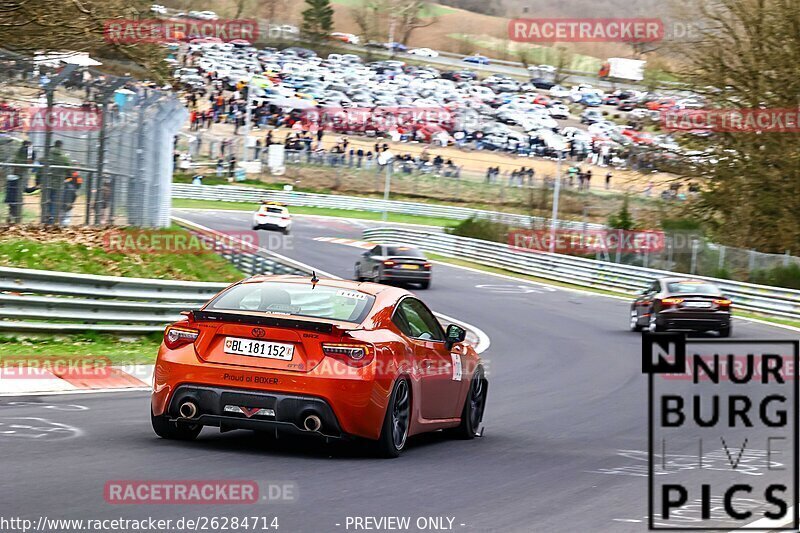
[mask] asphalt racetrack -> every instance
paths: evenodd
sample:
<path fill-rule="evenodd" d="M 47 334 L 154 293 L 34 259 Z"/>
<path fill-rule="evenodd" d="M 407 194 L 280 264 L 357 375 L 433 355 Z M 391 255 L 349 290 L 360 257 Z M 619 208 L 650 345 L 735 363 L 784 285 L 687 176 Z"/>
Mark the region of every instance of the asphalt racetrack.
<path fill-rule="evenodd" d="M 492 340 L 484 356 L 490 382 L 484 437 L 471 441 L 453 441 L 436 434 L 413 439 L 404 455 L 396 460 L 377 460 L 350 446 L 330 445 L 304 439 L 268 439 L 245 430 L 220 434 L 216 428 L 206 428 L 195 443 L 160 440 L 150 429 L 148 392 L 0 398 L 0 424 L 24 424 L 28 429 L 9 434 L 0 427 L 2 482 L 0 501 L 10 515 L 31 518 L 164 518 L 261 515 L 278 517 L 281 532 L 347 532 L 347 517 L 401 516 L 453 518 L 452 531 L 505 532 L 645 531 L 647 526 L 647 380 L 641 372 L 640 336 L 627 330 L 629 302 L 435 264 L 432 289 L 417 292 L 434 310 L 480 327 Z M 220 506 L 198 505 L 109 505 L 104 499 L 104 485 L 111 480 L 252 480 L 293 484 L 297 497 L 291 502 Z M 375 222 L 295 216 L 290 245 L 275 251 L 341 277 L 351 278 L 360 249 L 315 239 L 322 237 L 360 238 L 362 228 Z M 176 210 L 176 215 L 218 230 L 250 230 L 250 212 Z M 733 327 L 736 338 L 796 338 L 795 332 L 736 319 Z M 261 231 L 262 246 L 278 234 Z M 720 528 L 735 525 L 720 519 Z"/>

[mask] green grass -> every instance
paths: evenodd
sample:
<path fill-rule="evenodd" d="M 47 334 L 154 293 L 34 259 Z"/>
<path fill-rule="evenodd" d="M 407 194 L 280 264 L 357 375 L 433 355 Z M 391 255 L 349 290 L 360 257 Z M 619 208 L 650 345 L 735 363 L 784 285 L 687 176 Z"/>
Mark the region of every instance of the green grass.
<path fill-rule="evenodd" d="M 162 338 L 160 333 L 143 336 L 124 338 L 112 335 L 87 333 L 67 336 L 34 336 L 30 337 L 16 336 L 0 336 L 0 360 L 34 361 L 38 358 L 84 358 L 97 357 L 114 365 L 129 364 L 153 364 Z"/>
<path fill-rule="evenodd" d="M 32 238 L 9 236 L 5 238 L 0 237 L 0 265 L 12 267 L 88 274 L 184 280 L 189 281 L 209 281 L 230 282 L 239 280 L 244 276 L 225 260 L 212 252 L 199 254 L 181 253 L 111 253 L 105 250 L 101 242 L 95 241 L 88 244 L 74 241 L 80 238 L 40 241 Z M 184 230 L 169 229 L 170 235 Z"/>
<path fill-rule="evenodd" d="M 289 209 L 292 214 L 353 218 L 368 220 L 382 220 L 382 213 L 331 208 L 299 207 L 290 206 Z M 213 200 L 173 199 L 173 208 L 211 209 L 230 209 L 246 211 L 255 211 L 260 204 L 244 202 L 228 202 Z M 389 213 L 388 222 L 403 223 L 448 227 L 456 225 L 458 221 L 450 219 Z"/>

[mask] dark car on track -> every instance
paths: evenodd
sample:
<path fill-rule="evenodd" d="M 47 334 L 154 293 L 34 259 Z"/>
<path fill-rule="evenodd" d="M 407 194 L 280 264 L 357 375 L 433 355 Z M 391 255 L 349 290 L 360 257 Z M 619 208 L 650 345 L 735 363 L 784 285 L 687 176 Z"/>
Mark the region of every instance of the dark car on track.
<path fill-rule="evenodd" d="M 412 246 L 403 244 L 385 244 L 377 245 L 363 253 L 362 257 L 355 263 L 355 280 L 360 281 L 372 281 L 377 283 L 388 282 L 401 282 L 418 283 L 423 290 L 429 288 L 432 275 L 431 264 L 420 250 Z"/>
<path fill-rule="evenodd" d="M 731 318 L 731 300 L 725 296 L 717 286 L 704 280 L 673 277 L 675 278 L 660 278 L 652 282 L 632 303 L 630 311 L 630 329 L 637 332 L 646 329 L 651 332 L 658 332 L 671 330 L 708 331 L 717 331 L 720 337 L 729 337 L 732 331 Z"/>

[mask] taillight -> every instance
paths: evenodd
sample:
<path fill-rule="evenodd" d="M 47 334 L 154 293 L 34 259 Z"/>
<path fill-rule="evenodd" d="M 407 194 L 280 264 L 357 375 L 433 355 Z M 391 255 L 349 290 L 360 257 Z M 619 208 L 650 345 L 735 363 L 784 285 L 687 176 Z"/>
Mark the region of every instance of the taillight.
<path fill-rule="evenodd" d="M 395 265 L 395 261 L 389 260 L 383 262 L 383 265 L 387 267 L 392 267 Z"/>
<path fill-rule="evenodd" d="M 164 336 L 164 342 L 167 348 L 171 349 L 175 349 L 194 342 L 197 338 L 199 334 L 199 330 L 198 330 L 184 326 L 169 326 L 166 330 Z"/>
<path fill-rule="evenodd" d="M 423 267 L 427 269 L 430 269 L 432 264 L 427 262 L 423 264 Z"/>
<path fill-rule="evenodd" d="M 374 350 L 370 345 L 360 344 L 340 344 L 322 343 L 322 350 L 325 355 L 337 359 L 352 367 L 362 367 L 368 365 L 374 357 Z"/>
<path fill-rule="evenodd" d="M 683 302 L 685 300 L 681 298 L 666 298 L 661 300 L 661 304 L 665 306 L 672 306 L 677 305 Z"/>
<path fill-rule="evenodd" d="M 720 307 L 730 307 L 730 306 L 732 302 L 730 299 L 715 299 L 714 298 L 713 303 Z"/>

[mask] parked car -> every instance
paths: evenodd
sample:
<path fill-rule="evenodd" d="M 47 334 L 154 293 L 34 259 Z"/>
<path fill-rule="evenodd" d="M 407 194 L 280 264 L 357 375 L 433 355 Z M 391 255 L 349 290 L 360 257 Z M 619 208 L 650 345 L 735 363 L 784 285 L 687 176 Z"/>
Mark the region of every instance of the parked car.
<path fill-rule="evenodd" d="M 605 120 L 601 112 L 597 110 L 593 110 L 587 109 L 580 115 L 580 124 L 592 124 Z"/>

